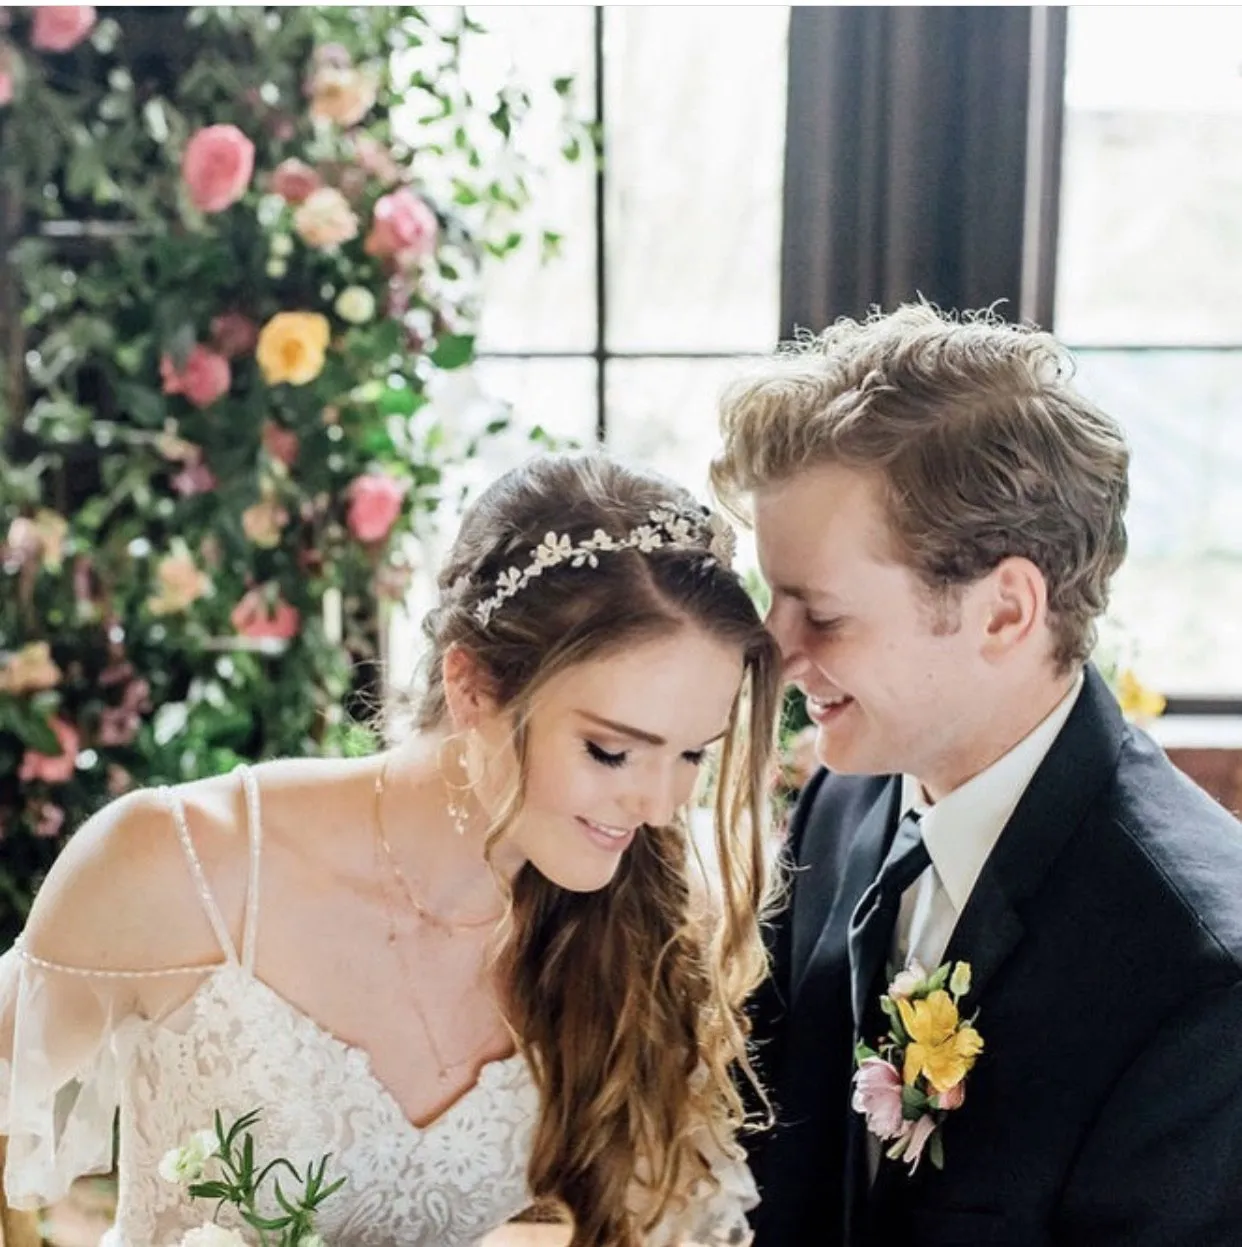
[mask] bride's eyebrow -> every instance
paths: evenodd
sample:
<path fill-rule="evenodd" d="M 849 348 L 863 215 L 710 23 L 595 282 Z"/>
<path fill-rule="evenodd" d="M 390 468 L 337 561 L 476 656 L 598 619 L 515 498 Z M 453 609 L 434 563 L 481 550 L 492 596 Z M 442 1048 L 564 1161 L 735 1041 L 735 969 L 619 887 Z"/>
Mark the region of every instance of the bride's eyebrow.
<path fill-rule="evenodd" d="M 662 737 L 644 730 L 599 716 L 583 709 L 575 712 L 581 717 L 599 726 L 624 736 L 655 746 L 663 746 L 668 742 Z M 727 733 L 727 727 L 704 743 L 704 747 L 710 746 L 723 738 Z"/>

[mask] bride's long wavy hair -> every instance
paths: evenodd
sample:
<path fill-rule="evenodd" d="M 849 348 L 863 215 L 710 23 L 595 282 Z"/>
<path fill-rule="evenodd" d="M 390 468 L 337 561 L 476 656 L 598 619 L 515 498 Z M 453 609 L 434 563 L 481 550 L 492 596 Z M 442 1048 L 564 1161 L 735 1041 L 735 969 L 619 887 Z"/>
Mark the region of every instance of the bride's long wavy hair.
<path fill-rule="evenodd" d="M 460 645 L 472 655 L 511 722 L 519 779 L 488 834 L 489 852 L 523 806 L 530 716 L 539 691 L 568 667 L 693 625 L 741 650 L 745 672 L 715 770 L 715 836 L 719 876 L 706 891 L 694 883 L 695 853 L 685 823 L 641 829 L 609 885 L 591 894 L 564 891 L 527 864 L 512 883 L 509 920 L 498 963 L 507 1017 L 533 1073 L 541 1099 L 527 1178 L 534 1198 L 562 1206 L 573 1222 L 572 1247 L 637 1247 L 643 1232 L 677 1209 L 709 1171 L 700 1148 L 707 1130 L 723 1141 L 746 1122 L 734 1075 L 755 1081 L 748 1059 L 744 1001 L 767 971 L 758 923 L 769 895 L 764 852 L 770 769 L 779 705 L 780 657 L 739 577 L 709 555 L 708 547 L 607 552 L 596 568 L 558 564 L 511 598 L 483 626 L 473 611 L 508 566 L 522 566 L 550 530 L 579 542 L 601 529 L 619 540 L 658 507 L 696 505 L 680 486 L 597 455 L 549 455 L 502 476 L 469 510 L 439 578 L 440 600 L 422 625 L 429 644 L 425 691 L 416 714 L 421 730 L 442 729 L 448 717 L 441 662 L 449 646 Z"/>

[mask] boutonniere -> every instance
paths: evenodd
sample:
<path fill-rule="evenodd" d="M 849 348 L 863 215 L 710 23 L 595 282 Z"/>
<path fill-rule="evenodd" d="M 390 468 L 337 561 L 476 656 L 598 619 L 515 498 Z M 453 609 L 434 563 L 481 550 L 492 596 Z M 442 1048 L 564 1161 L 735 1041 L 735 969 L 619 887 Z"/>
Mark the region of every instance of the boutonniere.
<path fill-rule="evenodd" d="M 906 1162 L 913 1174 L 925 1150 L 935 1168 L 944 1168 L 943 1143 L 939 1128 L 949 1114 L 964 1103 L 965 1080 L 985 1044 L 974 1024 L 977 1014 L 963 1020 L 959 1006 L 971 988 L 971 968 L 968 962 L 945 963 L 929 976 L 916 961 L 894 978 L 880 1002 L 890 1028 L 874 1049 L 860 1041 L 855 1050 L 853 1109 L 865 1115 L 868 1129 L 887 1144 L 887 1157 Z"/>

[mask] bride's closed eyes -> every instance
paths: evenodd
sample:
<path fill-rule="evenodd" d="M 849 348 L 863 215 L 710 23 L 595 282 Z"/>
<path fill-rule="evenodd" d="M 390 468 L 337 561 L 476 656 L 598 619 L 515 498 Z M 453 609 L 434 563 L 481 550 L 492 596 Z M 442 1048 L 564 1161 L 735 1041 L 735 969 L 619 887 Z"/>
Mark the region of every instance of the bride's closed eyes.
<path fill-rule="evenodd" d="M 605 750 L 590 739 L 584 738 L 584 746 L 587 753 L 593 760 L 602 765 L 612 768 L 619 768 L 625 765 L 629 757 L 629 751 L 611 752 Z M 682 760 L 693 766 L 700 766 L 705 756 L 705 750 L 685 751 L 681 756 Z"/>

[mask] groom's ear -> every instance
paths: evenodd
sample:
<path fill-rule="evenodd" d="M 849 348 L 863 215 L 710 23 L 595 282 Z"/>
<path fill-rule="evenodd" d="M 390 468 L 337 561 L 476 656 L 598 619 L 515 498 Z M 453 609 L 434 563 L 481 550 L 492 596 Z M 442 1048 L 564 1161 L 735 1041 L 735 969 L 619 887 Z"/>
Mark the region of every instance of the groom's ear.
<path fill-rule="evenodd" d="M 978 599 L 982 629 L 982 646 L 985 657 L 1000 659 L 1029 643 L 1033 637 L 1040 636 L 1045 629 L 1047 610 L 1047 587 L 1043 574 L 1032 561 L 1020 557 L 1010 557 L 1001 561 L 984 580 L 984 592 Z"/>

